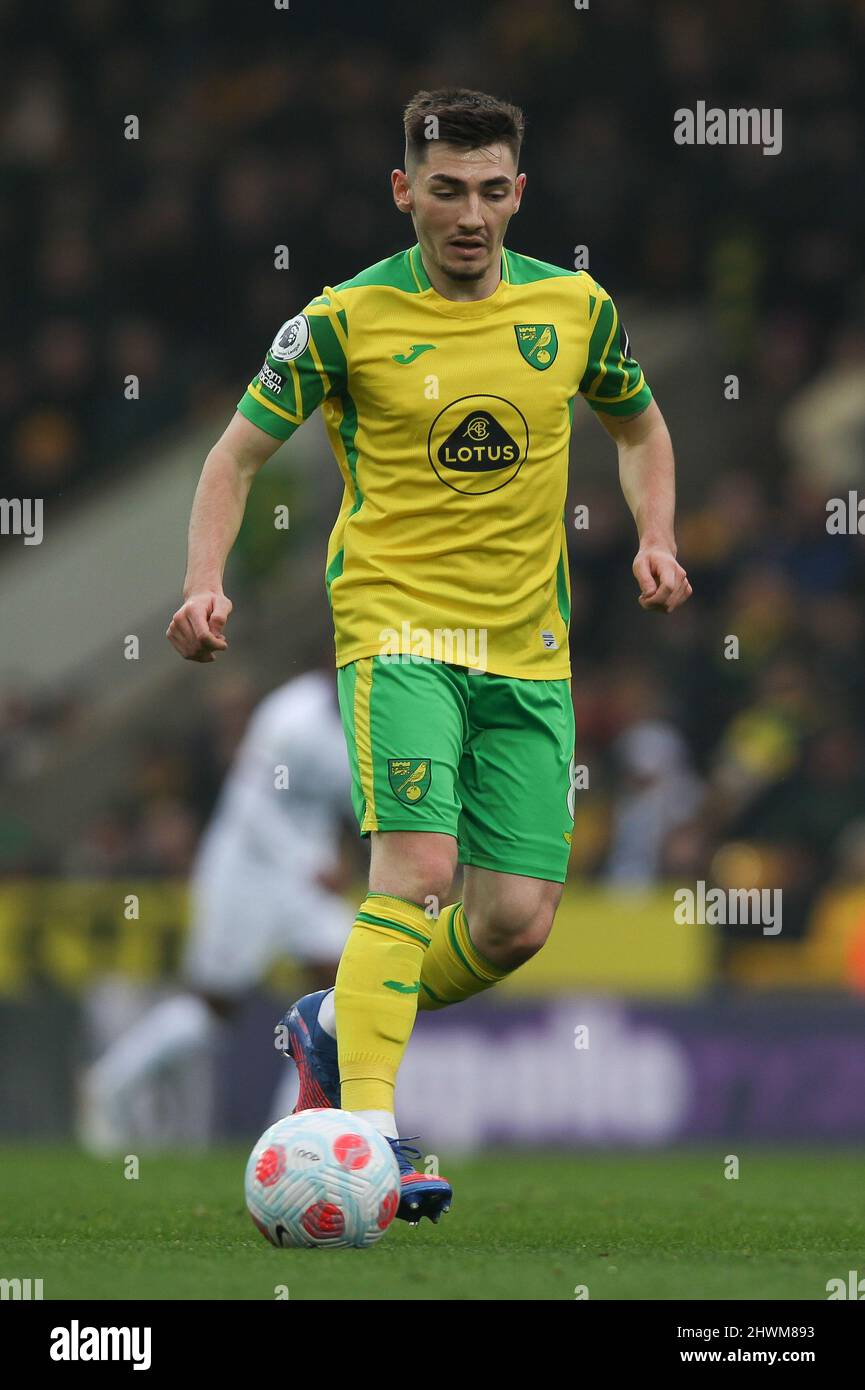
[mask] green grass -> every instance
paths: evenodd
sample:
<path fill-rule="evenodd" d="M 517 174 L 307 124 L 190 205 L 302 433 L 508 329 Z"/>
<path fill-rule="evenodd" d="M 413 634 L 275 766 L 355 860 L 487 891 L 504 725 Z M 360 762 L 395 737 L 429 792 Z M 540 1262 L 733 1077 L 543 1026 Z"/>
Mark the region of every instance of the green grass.
<path fill-rule="evenodd" d="M 367 1251 L 278 1251 L 267 1245 L 251 1224 L 241 1197 L 245 1152 L 221 1149 L 202 1156 L 142 1156 L 139 1180 L 124 1179 L 122 1163 L 92 1160 L 70 1149 L 0 1148 L 0 1277 L 43 1278 L 45 1299 L 274 1299 L 277 1285 L 288 1285 L 290 1299 L 573 1299 L 576 1284 L 588 1285 L 590 1299 L 826 1299 L 826 1280 L 865 1268 L 862 1154 L 740 1150 L 741 1176 L 737 1181 L 723 1178 L 723 1150 L 609 1154 L 488 1155 L 444 1168 L 455 1187 L 454 1207 L 438 1227 L 394 1224 L 379 1246 Z"/>

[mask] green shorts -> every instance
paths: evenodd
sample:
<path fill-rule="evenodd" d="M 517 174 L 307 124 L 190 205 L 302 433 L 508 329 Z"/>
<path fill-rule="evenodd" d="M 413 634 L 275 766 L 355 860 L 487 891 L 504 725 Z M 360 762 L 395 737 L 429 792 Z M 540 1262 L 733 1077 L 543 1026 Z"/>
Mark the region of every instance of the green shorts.
<path fill-rule="evenodd" d="M 337 669 L 337 690 L 352 772 L 352 797 L 361 832 L 401 830 L 444 832 L 458 839 L 459 863 L 564 883 L 569 859 L 574 815 L 574 719 L 570 680 L 517 679 L 408 655 L 387 659 L 380 656 L 362 658 Z"/>

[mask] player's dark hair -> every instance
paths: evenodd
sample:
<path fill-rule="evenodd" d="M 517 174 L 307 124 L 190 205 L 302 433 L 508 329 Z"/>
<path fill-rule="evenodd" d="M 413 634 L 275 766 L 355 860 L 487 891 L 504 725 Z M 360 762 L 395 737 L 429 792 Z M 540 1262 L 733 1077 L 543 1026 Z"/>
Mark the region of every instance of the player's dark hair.
<path fill-rule="evenodd" d="M 410 100 L 404 110 L 407 162 L 422 163 L 433 139 L 467 149 L 477 149 L 499 142 L 508 144 L 518 164 L 525 123 L 524 114 L 520 108 L 483 92 L 464 88 L 446 88 L 433 91 L 420 90 Z"/>

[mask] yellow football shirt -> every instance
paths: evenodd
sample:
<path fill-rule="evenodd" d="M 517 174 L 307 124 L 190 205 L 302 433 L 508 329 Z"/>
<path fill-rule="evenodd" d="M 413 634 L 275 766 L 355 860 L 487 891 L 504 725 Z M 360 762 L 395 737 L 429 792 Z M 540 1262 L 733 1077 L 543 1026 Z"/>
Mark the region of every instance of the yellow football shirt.
<path fill-rule="evenodd" d="M 580 394 L 594 410 L 625 416 L 645 410 L 652 397 L 609 295 L 585 272 L 573 272 L 504 250 L 501 281 L 489 298 L 465 303 L 443 298 L 431 285 L 416 245 L 323 292 L 278 331 L 261 370 L 237 406 L 243 415 L 270 434 L 285 440 L 320 405 L 346 489 L 328 545 L 326 584 L 333 617 L 337 666 L 374 654 L 413 653 L 517 678 L 556 679 L 570 676 L 568 637 L 570 598 L 565 520 L 569 441 L 574 400 Z"/>

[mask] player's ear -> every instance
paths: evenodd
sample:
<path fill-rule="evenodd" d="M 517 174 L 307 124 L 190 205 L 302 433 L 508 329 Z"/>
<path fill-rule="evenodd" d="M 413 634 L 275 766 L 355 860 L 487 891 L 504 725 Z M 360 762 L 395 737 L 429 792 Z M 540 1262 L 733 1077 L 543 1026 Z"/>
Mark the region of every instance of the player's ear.
<path fill-rule="evenodd" d="M 411 213 L 413 203 L 409 179 L 406 172 L 398 169 L 393 169 L 391 176 L 392 190 L 395 203 L 398 209 L 404 213 Z"/>
<path fill-rule="evenodd" d="M 515 212 L 519 210 L 521 200 L 526 184 L 526 173 L 521 173 L 516 176 L 514 187 L 515 195 Z"/>

